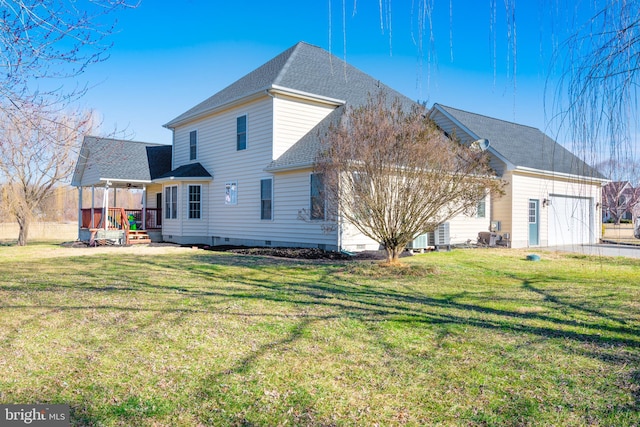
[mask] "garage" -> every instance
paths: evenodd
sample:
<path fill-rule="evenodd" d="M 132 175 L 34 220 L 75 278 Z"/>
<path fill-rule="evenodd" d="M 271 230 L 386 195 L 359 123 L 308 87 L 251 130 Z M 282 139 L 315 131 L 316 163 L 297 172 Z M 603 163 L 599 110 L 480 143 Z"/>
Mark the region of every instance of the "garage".
<path fill-rule="evenodd" d="M 593 203 L 591 198 L 574 197 L 563 195 L 550 195 L 549 206 L 548 246 L 569 245 L 575 245 L 593 243 L 594 239 L 591 237 L 595 235 L 593 228 Z"/>

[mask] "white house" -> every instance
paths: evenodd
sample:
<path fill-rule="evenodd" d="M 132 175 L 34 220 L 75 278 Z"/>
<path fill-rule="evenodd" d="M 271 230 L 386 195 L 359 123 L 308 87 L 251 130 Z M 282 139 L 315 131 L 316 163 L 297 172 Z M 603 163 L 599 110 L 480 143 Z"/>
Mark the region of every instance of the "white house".
<path fill-rule="evenodd" d="M 145 209 L 162 209 L 160 230 L 163 240 L 178 243 L 222 245 L 292 246 L 351 250 L 378 249 L 378 245 L 347 224 L 330 228 L 321 214 L 310 220 L 301 220 L 299 213 L 318 201 L 313 165 L 319 146 L 319 135 L 342 116 L 345 106 L 361 105 L 380 89 L 408 104 L 412 101 L 373 78 L 320 48 L 301 42 L 166 124 L 173 132 L 170 170 L 159 171 L 156 165 L 145 165 L 142 155 L 136 158 L 138 168 L 148 167 L 157 171 L 136 182 L 145 188 Z M 501 233 L 510 232 L 513 246 L 536 246 L 573 242 L 578 243 L 596 241 L 600 234 L 596 212 L 603 177 L 537 130 L 437 105 L 429 113 L 443 130 L 466 140 L 489 139 L 493 167 L 509 184 L 506 198 L 481 200 L 481 208 L 474 217 L 460 216 L 449 222 L 451 244 L 476 239 L 478 232 L 488 230 L 492 220 L 499 221 Z M 73 184 L 82 187 L 102 185 L 94 171 L 102 160 L 92 157 L 92 150 L 88 146 L 80 156 Z M 543 163 L 529 163 L 539 152 L 543 152 Z M 125 151 L 127 142 L 119 141 L 116 145 Z M 117 177 L 126 186 L 126 177 L 124 172 Z M 99 143 L 99 139 L 89 138 L 85 144 Z M 576 205 L 581 214 L 576 217 Z"/>

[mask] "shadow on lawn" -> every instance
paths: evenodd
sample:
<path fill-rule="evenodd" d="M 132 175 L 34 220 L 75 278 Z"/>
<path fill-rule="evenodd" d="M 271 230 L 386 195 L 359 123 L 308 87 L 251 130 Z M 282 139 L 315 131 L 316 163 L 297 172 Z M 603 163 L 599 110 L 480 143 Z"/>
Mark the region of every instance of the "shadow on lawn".
<path fill-rule="evenodd" d="M 520 312 L 486 306 L 482 301 L 468 302 L 474 296 L 468 294 L 433 296 L 422 294 L 419 287 L 378 285 L 372 280 L 348 281 L 344 263 L 303 261 L 254 256 L 209 254 L 181 257 L 178 262 L 162 258 L 145 257 L 133 260 L 117 260 L 123 267 L 140 269 L 161 269 L 184 280 L 173 285 L 151 283 L 141 275 L 120 277 L 115 284 L 112 271 L 95 268 L 83 272 L 83 283 L 73 285 L 75 290 L 100 293 L 125 292 L 135 299 L 135 293 L 155 293 L 197 299 L 198 307 L 177 308 L 167 303 L 165 307 L 148 308 L 114 304 L 91 305 L 75 304 L 55 306 L 39 305 L 35 306 L 2 304 L 0 310 L 32 308 L 47 310 L 111 310 L 156 312 L 156 316 L 185 315 L 196 313 L 220 313 L 226 316 L 285 318 L 291 321 L 286 334 L 280 338 L 260 344 L 223 370 L 211 373 L 203 379 L 200 389 L 195 392 L 197 398 L 218 398 L 225 393 L 221 387 L 230 376 L 245 375 L 266 355 L 281 353 L 303 337 L 320 320 L 347 318 L 369 324 L 386 323 L 428 325 L 443 327 L 462 325 L 509 334 L 521 334 L 566 341 L 567 351 L 621 366 L 637 366 L 640 362 L 637 350 L 640 346 L 640 332 L 623 319 L 618 319 L 609 312 L 557 296 L 530 278 L 514 275 L 508 276 L 526 291 L 542 297 L 546 312 Z M 277 312 L 249 313 L 225 306 L 229 301 L 269 301 L 281 305 L 286 311 L 299 314 L 287 315 Z M 312 399 L 308 397 L 289 402 L 293 409 L 290 421 L 309 424 L 317 421 Z M 635 370 L 627 379 L 636 403 L 617 410 L 640 411 L 640 371 Z M 241 411 L 247 397 L 239 396 L 234 403 L 238 411 L 230 421 L 249 426 Z M 40 279 L 40 290 L 55 291 L 61 288 L 53 278 Z M 10 291 L 34 289 L 28 284 L 0 286 L 0 290 Z M 71 261 L 82 267 L 90 266 L 95 260 L 78 258 Z M 321 308 L 321 314 L 316 314 L 308 308 Z M 562 280 L 558 278 L 547 278 L 545 283 Z M 385 337 L 379 336 L 380 345 L 385 345 Z M 390 345 L 386 351 L 394 351 Z M 180 322 L 178 317 L 171 322 Z"/>

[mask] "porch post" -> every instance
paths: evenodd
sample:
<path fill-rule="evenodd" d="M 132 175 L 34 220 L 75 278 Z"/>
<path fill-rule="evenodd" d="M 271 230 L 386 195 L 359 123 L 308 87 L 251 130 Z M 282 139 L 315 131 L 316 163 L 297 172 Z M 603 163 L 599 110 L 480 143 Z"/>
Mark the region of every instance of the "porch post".
<path fill-rule="evenodd" d="M 91 217 L 90 228 L 95 228 L 95 185 L 92 185 L 91 190 Z"/>
<path fill-rule="evenodd" d="M 146 184 L 143 184 L 142 203 L 142 229 L 146 231 Z"/>
<path fill-rule="evenodd" d="M 109 181 L 107 181 L 106 185 L 105 183 L 105 188 L 103 200 L 103 216 L 104 230 L 106 231 L 108 230 L 109 222 L 108 213 L 109 205 L 108 207 L 109 201 Z"/>
<path fill-rule="evenodd" d="M 114 187 L 114 195 L 113 199 L 114 201 L 113 203 L 114 207 L 117 207 L 117 189 L 118 188 Z"/>
<path fill-rule="evenodd" d="M 78 239 L 79 241 L 81 237 L 80 235 L 80 231 L 82 227 L 82 222 L 83 218 L 82 217 L 83 195 L 83 187 L 79 185 L 78 190 Z"/>

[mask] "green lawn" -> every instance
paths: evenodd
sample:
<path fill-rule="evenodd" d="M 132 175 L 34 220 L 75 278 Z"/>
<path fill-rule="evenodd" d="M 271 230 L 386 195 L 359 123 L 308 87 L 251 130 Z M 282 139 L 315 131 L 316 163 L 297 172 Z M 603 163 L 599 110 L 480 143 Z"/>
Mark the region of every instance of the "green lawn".
<path fill-rule="evenodd" d="M 629 426 L 640 425 L 640 260 L 595 258 L 541 252 L 541 262 L 525 261 L 526 252 L 514 250 L 459 250 L 407 258 L 408 267 L 390 271 L 371 264 L 312 262 L 226 254 L 193 250 L 174 254 L 136 257 L 128 254 L 43 258 L 57 248 L 42 244 L 23 248 L 0 246 L 0 403 L 70 403 L 73 425 L 117 426 L 434 425 L 575 425 Z"/>

